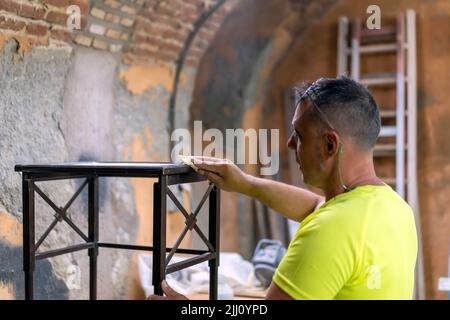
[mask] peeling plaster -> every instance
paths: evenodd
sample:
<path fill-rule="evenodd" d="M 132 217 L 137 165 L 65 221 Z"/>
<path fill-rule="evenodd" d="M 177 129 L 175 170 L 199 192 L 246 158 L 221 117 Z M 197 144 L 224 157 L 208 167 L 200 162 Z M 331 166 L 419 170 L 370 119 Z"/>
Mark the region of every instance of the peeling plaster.
<path fill-rule="evenodd" d="M 0 300 L 15 300 L 15 297 L 13 293 L 12 288 L 8 288 L 8 286 L 2 286 L 2 284 L 0 284 Z"/>
<path fill-rule="evenodd" d="M 6 42 L 12 37 L 8 35 L 3 33 L 0 33 L 0 52 L 4 50 Z"/>
<path fill-rule="evenodd" d="M 18 46 L 17 47 L 17 53 L 23 54 L 23 53 L 31 51 L 35 46 L 40 45 L 45 45 L 49 43 L 47 42 L 45 43 L 39 42 L 35 40 L 28 37 L 24 36 L 13 35 L 5 33 L 1 32 L 3 33 L 0 33 L 0 52 L 4 50 L 5 45 L 9 40 L 13 40 L 17 42 Z"/>
<path fill-rule="evenodd" d="M 22 224 L 14 217 L 8 213 L 0 206 L 0 241 L 5 243 L 11 246 L 22 246 Z"/>
<path fill-rule="evenodd" d="M 172 91 L 173 85 L 174 70 L 170 67 L 156 64 L 138 63 L 132 65 L 126 70 L 121 70 L 119 77 L 126 82 L 128 91 L 134 94 L 143 94 L 147 89 L 161 85 L 166 91 Z"/>
<path fill-rule="evenodd" d="M 139 220 L 139 228 L 136 239 L 136 243 L 143 245 L 147 245 L 152 244 L 153 230 L 152 226 L 153 224 L 152 214 L 153 210 L 153 184 L 157 179 L 144 179 L 132 178 L 131 182 L 134 192 L 134 200 Z M 133 255 L 130 273 L 128 287 L 128 296 L 133 299 L 139 299 L 144 298 L 142 289 L 139 283 L 139 276 L 137 266 L 137 252 Z M 136 135 L 132 150 L 132 161 L 136 162 L 145 161 L 146 159 L 144 147 L 141 137 Z"/>
<path fill-rule="evenodd" d="M 144 129 L 144 135 L 146 143 L 146 146 L 147 150 L 152 150 L 154 146 L 153 145 L 154 140 L 153 142 L 153 136 L 149 128 L 147 127 L 145 128 Z M 135 143 L 137 142 L 135 139 Z"/>

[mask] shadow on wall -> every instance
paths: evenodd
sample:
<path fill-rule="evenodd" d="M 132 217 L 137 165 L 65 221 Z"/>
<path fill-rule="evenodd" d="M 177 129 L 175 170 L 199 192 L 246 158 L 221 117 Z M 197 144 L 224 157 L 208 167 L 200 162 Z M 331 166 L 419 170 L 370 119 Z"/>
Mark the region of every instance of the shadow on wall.
<path fill-rule="evenodd" d="M 24 299 L 24 274 L 22 271 L 22 247 L 12 246 L 0 240 L 0 256 L 2 259 L 2 264 L 0 270 L 0 299 Z M 68 289 L 64 281 L 56 277 L 49 261 L 43 260 L 36 261 L 35 278 L 35 287 L 34 285 L 35 298 L 40 300 L 49 299 L 68 299 Z"/>

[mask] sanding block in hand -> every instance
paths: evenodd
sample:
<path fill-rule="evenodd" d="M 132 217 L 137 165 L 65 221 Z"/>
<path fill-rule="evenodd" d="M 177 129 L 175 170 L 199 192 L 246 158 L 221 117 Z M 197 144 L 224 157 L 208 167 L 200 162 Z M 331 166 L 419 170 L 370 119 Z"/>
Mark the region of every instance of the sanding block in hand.
<path fill-rule="evenodd" d="M 193 158 L 192 156 L 181 156 L 183 155 L 179 156 L 179 160 L 183 163 L 187 165 L 197 172 L 199 170 L 197 166 L 192 162 Z"/>

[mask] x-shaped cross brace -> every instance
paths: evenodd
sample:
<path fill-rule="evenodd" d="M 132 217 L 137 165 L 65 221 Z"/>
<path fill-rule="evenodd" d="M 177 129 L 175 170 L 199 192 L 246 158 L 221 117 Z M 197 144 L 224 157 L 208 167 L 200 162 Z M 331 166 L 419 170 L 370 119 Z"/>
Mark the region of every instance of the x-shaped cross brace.
<path fill-rule="evenodd" d="M 186 224 L 182 232 L 169 253 L 166 260 L 166 267 L 168 266 L 171 259 L 175 253 L 188 231 L 194 229 L 205 244 L 207 245 L 208 249 L 214 252 L 215 250 L 211 243 L 210 243 L 208 239 L 197 225 L 197 216 L 206 200 L 213 189 L 214 185 L 210 183 L 206 192 L 197 206 L 193 213 L 188 213 L 183 206 L 169 188 L 167 188 L 167 194 L 184 216 L 186 219 L 185 224 Z"/>
<path fill-rule="evenodd" d="M 51 231 L 56 225 L 58 222 L 65 221 L 81 238 L 87 242 L 89 242 L 89 238 L 79 229 L 67 215 L 67 210 L 82 191 L 88 182 L 87 178 L 67 203 L 64 207 L 59 207 L 51 201 L 47 195 L 36 185 L 34 185 L 35 190 L 45 202 L 50 205 L 51 208 L 56 212 L 55 217 L 53 221 L 40 238 L 37 242 L 35 246 L 35 252 L 46 238 Z"/>

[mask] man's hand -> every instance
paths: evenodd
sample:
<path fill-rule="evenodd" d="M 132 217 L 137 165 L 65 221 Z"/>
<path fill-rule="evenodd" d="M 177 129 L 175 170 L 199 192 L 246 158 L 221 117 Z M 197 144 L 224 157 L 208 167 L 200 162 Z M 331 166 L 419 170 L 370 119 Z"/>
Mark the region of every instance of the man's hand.
<path fill-rule="evenodd" d="M 165 280 L 163 280 L 161 284 L 162 289 L 163 291 L 166 296 L 152 295 L 151 295 L 146 299 L 149 300 L 189 300 L 187 297 L 177 292 L 171 288 Z"/>
<path fill-rule="evenodd" d="M 195 156 L 192 159 L 193 164 L 199 168 L 199 173 L 203 175 L 221 189 L 230 192 L 237 192 L 247 194 L 250 187 L 250 176 L 246 174 L 230 160 L 210 157 Z"/>

